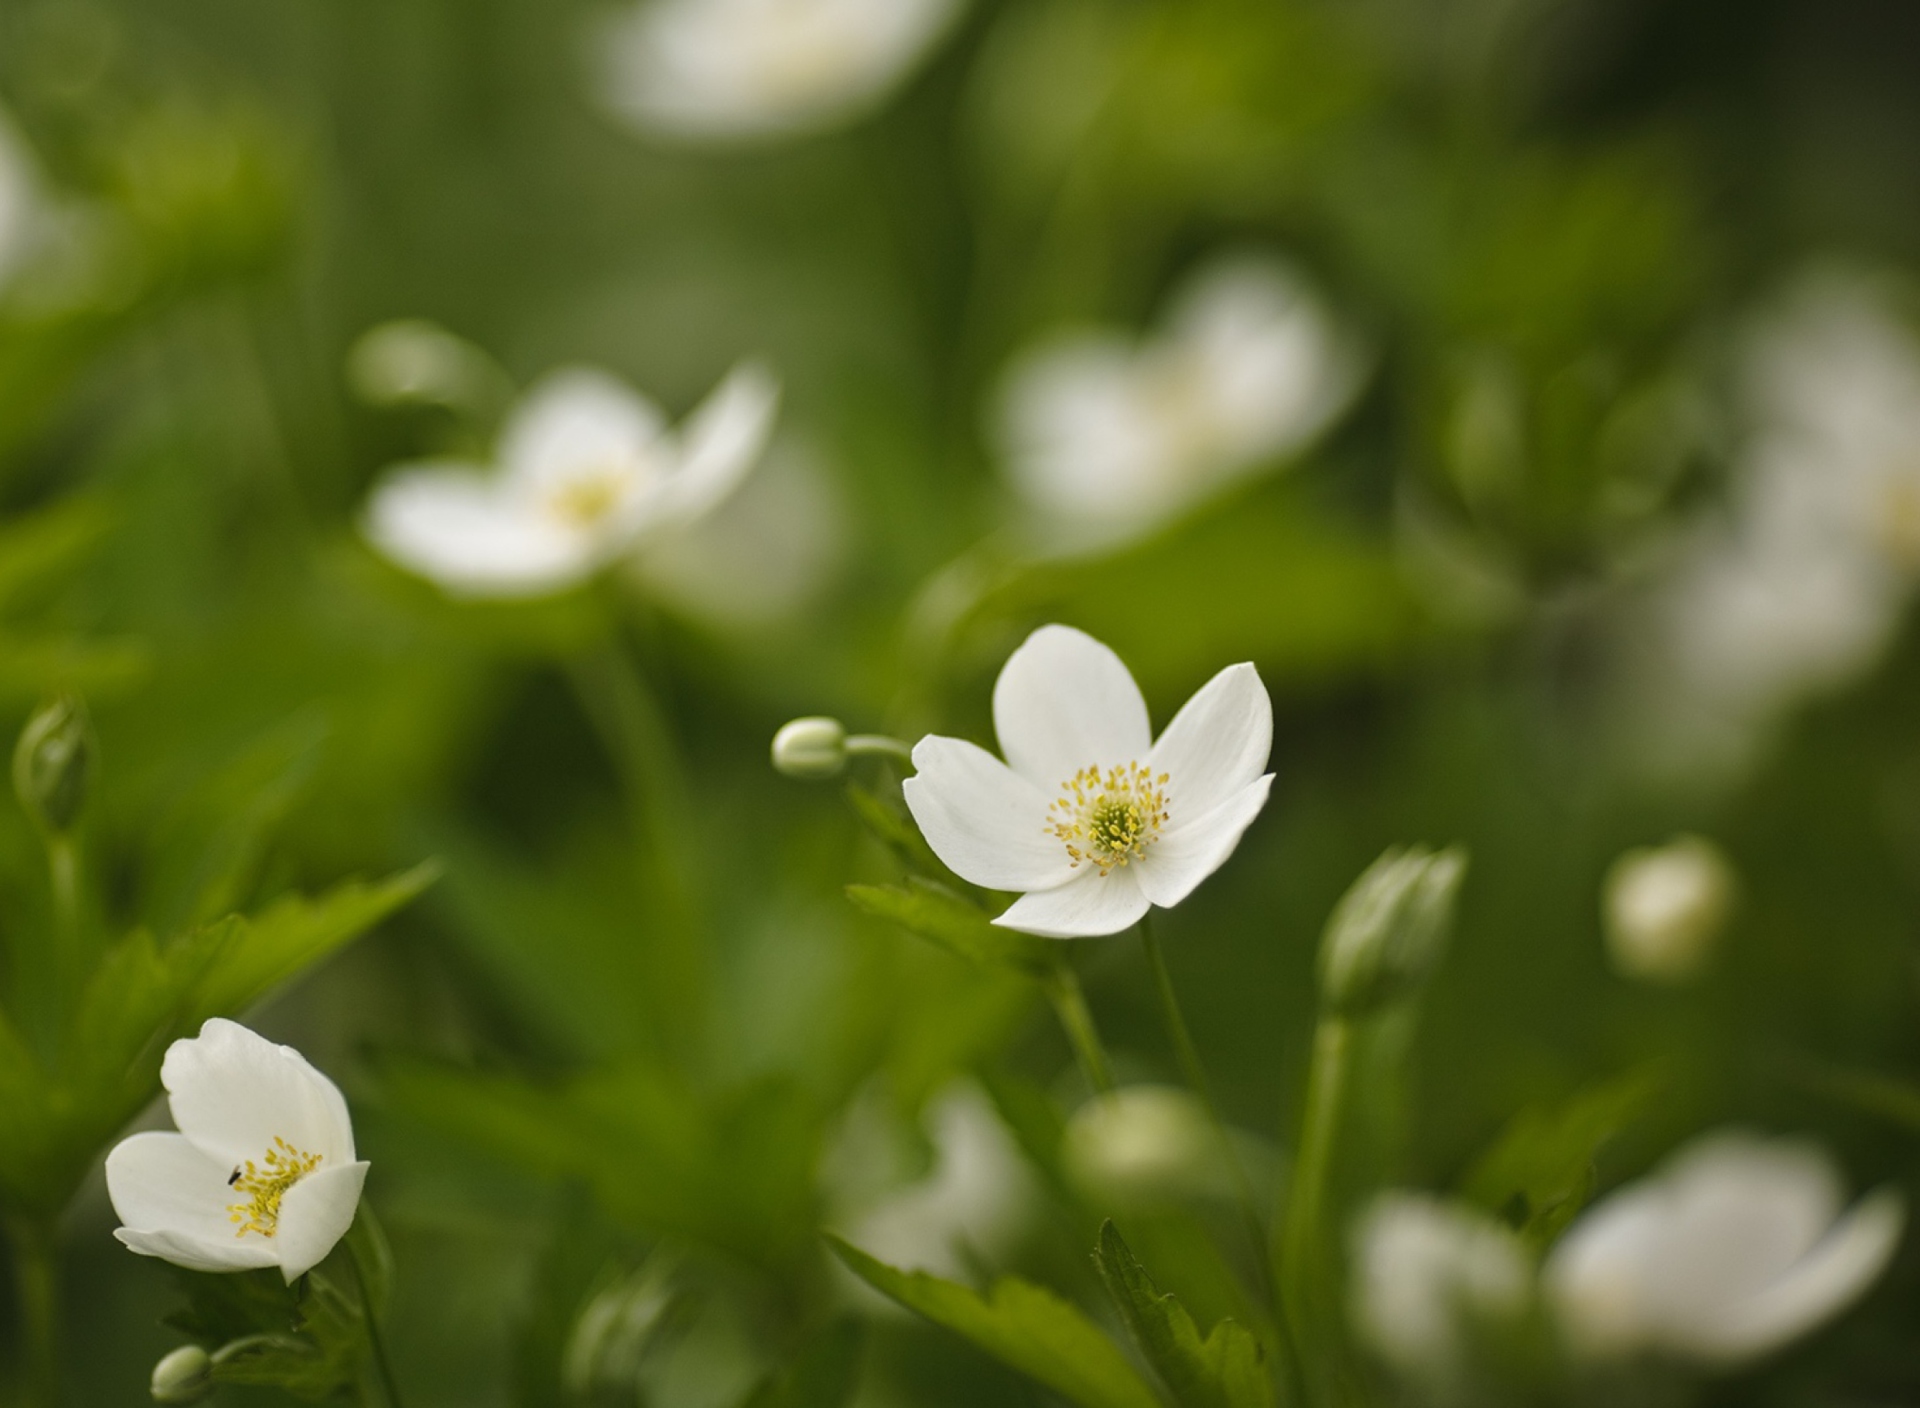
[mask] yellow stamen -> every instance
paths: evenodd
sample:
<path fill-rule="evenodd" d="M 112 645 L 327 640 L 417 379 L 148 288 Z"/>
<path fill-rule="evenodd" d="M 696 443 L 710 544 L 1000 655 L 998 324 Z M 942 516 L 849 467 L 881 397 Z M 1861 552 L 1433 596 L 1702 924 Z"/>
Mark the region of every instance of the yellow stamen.
<path fill-rule="evenodd" d="M 1165 794 L 1166 772 L 1156 776 L 1143 764 L 1131 763 L 1102 771 L 1095 767 L 1084 767 L 1062 785 L 1062 796 L 1051 803 L 1047 832 L 1065 843 L 1073 868 L 1086 861 L 1098 867 L 1102 876 L 1144 858 L 1148 847 L 1168 820 Z"/>
<path fill-rule="evenodd" d="M 230 1221 L 237 1225 L 236 1239 L 252 1232 L 270 1238 L 276 1235 L 281 1202 L 287 1190 L 321 1163 L 323 1156 L 298 1150 L 277 1136 L 266 1154 L 263 1168 L 250 1159 L 229 1179 L 229 1186 L 249 1196 L 246 1201 L 229 1205 Z"/>
<path fill-rule="evenodd" d="M 618 504 L 626 486 L 627 476 L 619 470 L 608 469 L 577 477 L 554 491 L 549 501 L 554 512 L 577 527 L 591 527 L 606 517 Z"/>

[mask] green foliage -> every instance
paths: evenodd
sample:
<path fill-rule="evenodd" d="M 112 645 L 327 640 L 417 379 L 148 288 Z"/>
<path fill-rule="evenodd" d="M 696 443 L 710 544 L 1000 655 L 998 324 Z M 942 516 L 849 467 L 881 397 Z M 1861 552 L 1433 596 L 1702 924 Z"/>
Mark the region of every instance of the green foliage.
<path fill-rule="evenodd" d="M 833 1322 L 807 1344 L 791 1366 L 766 1380 L 741 1404 L 739 1408 L 845 1408 L 856 1390 L 867 1331 L 858 1321 L 844 1320 Z"/>
<path fill-rule="evenodd" d="M 1081 1312 L 1049 1291 L 1015 1277 L 1001 1278 L 984 1297 L 972 1289 L 919 1272 L 902 1272 L 877 1261 L 839 1239 L 829 1237 L 830 1246 L 848 1268 L 874 1288 L 916 1313 L 966 1338 L 982 1350 L 1041 1383 L 1081 1408 L 1154 1408 L 1157 1398 L 1112 1341 Z"/>
<path fill-rule="evenodd" d="M 1110 1220 L 1102 1224 L 1093 1261 L 1134 1343 L 1181 1408 L 1276 1408 L 1278 1399 L 1261 1345 L 1246 1329 L 1230 1320 L 1221 1320 L 1203 1340 L 1188 1310 L 1171 1294 L 1161 1294 Z"/>
<path fill-rule="evenodd" d="M 1003 967 L 1035 975 L 1048 973 L 1057 960 L 1055 946 L 1046 940 L 995 925 L 983 910 L 944 885 L 913 876 L 904 886 L 859 884 L 847 886 L 847 896 L 862 912 L 890 921 L 964 959 L 989 967 Z"/>

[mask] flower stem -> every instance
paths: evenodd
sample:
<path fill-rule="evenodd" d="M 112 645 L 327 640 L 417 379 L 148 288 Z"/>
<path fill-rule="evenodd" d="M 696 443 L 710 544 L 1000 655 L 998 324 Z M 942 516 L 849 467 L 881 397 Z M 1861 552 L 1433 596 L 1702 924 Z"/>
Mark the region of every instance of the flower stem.
<path fill-rule="evenodd" d="M 370 1291 L 370 1283 L 361 1261 L 359 1252 L 349 1241 L 346 1245 L 361 1303 L 362 1317 L 370 1354 L 389 1408 L 404 1408 L 404 1403 L 379 1329 L 377 1315 Z"/>
<path fill-rule="evenodd" d="M 59 1374 L 59 1275 L 57 1237 L 51 1225 L 21 1220 L 10 1225 L 17 1290 L 24 1332 L 26 1404 L 44 1408 L 56 1408 L 60 1401 Z"/>
<path fill-rule="evenodd" d="M 858 734 L 848 736 L 845 740 L 846 753 L 851 757 L 869 756 L 882 757 L 907 767 L 911 767 L 912 749 L 909 744 L 890 736 L 873 734 Z"/>
<path fill-rule="evenodd" d="M 1343 1325 L 1334 1289 L 1336 1268 L 1332 1264 L 1327 1231 L 1340 1213 L 1332 1204 L 1331 1193 L 1338 1141 L 1350 1084 L 1354 1030 L 1348 1019 L 1325 1013 L 1316 1027 L 1302 1128 L 1295 1163 L 1278 1225 L 1276 1280 L 1281 1289 L 1283 1313 L 1295 1344 L 1316 1346 L 1313 1363 L 1303 1364 L 1309 1405 L 1330 1405 L 1344 1402 Z"/>
<path fill-rule="evenodd" d="M 1064 959 L 1057 959 L 1051 972 L 1042 977 L 1042 986 L 1056 1013 L 1090 1087 L 1099 1095 L 1111 1094 L 1115 1087 L 1110 1065 L 1076 973 Z"/>
<path fill-rule="evenodd" d="M 1267 1250 L 1268 1235 L 1260 1215 L 1252 1182 L 1235 1148 L 1230 1132 L 1213 1096 L 1205 1070 L 1181 1008 L 1150 913 L 1139 922 L 1142 943 L 1159 1002 L 1162 1021 L 1187 1085 L 1203 1107 L 1234 1181 L 1262 1294 L 1271 1299 Z"/>

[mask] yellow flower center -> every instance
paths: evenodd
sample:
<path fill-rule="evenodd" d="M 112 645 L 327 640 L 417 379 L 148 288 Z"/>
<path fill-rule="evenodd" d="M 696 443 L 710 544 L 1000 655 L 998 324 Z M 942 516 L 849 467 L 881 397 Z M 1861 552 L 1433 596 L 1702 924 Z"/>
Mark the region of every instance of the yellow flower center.
<path fill-rule="evenodd" d="M 549 500 L 552 510 L 572 525 L 583 528 L 593 527 L 609 515 L 618 504 L 627 485 L 628 475 L 619 469 L 608 468 L 581 475 L 555 490 Z"/>
<path fill-rule="evenodd" d="M 1168 774 L 1153 775 L 1143 764 L 1131 763 L 1102 771 L 1094 766 L 1081 769 L 1061 786 L 1061 796 L 1051 803 L 1047 831 L 1064 842 L 1074 868 L 1086 861 L 1098 867 L 1102 876 L 1145 857 L 1146 850 L 1168 819 L 1164 789 Z"/>
<path fill-rule="evenodd" d="M 277 1136 L 272 1147 L 266 1152 L 263 1167 L 250 1159 L 229 1178 L 229 1186 L 246 1195 L 248 1200 L 229 1205 L 230 1221 L 238 1226 L 235 1238 L 242 1238 L 250 1232 L 270 1238 L 276 1235 L 281 1202 L 287 1190 L 319 1165 L 324 1157 L 299 1150 Z"/>

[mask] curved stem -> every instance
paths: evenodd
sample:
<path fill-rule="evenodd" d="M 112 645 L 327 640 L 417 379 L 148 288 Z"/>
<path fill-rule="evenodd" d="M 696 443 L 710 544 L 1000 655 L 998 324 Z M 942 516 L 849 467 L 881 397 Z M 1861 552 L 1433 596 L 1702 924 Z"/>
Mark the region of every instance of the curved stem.
<path fill-rule="evenodd" d="M 41 1408 L 57 1408 L 60 1401 L 59 1370 L 59 1278 L 57 1238 L 51 1225 L 18 1221 L 10 1226 L 17 1290 L 24 1331 L 26 1403 Z"/>
<path fill-rule="evenodd" d="M 1052 971 L 1041 979 L 1042 986 L 1057 1016 L 1090 1086 L 1098 1095 L 1111 1094 L 1115 1087 L 1110 1064 L 1075 972 L 1064 959 L 1057 959 Z"/>
<path fill-rule="evenodd" d="M 377 1315 L 369 1289 L 369 1281 L 356 1248 L 349 1241 L 346 1245 L 361 1303 L 362 1319 L 370 1353 L 389 1408 L 404 1408 L 404 1403 L 379 1329 Z"/>
<path fill-rule="evenodd" d="M 851 757 L 869 756 L 885 758 L 910 768 L 912 764 L 912 746 L 891 736 L 872 734 L 857 734 L 848 736 L 845 740 L 846 753 Z"/>

